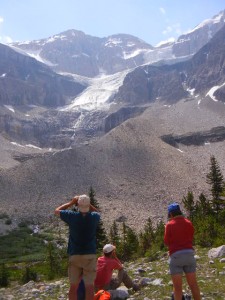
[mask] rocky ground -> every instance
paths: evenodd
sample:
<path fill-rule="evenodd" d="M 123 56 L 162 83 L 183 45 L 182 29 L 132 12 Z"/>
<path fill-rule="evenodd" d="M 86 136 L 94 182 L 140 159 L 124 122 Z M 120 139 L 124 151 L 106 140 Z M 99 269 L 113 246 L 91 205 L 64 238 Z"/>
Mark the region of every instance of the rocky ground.
<path fill-rule="evenodd" d="M 126 263 L 124 265 L 135 282 L 139 282 L 142 286 L 140 291 L 136 292 L 129 290 L 122 286 L 118 291 L 112 293 L 113 299 L 117 298 L 122 299 L 153 300 L 168 299 L 171 297 L 172 285 L 168 271 L 167 263 L 168 259 L 167 254 L 162 253 L 157 261 L 152 261 L 147 258 L 139 259 L 134 262 Z M 225 245 L 210 251 L 206 249 L 197 249 L 196 252 L 197 266 L 198 264 L 197 275 L 203 300 L 225 300 L 225 292 L 224 288 L 225 282 Z M 66 277 L 58 280 L 50 282 L 35 282 L 31 281 L 24 285 L 13 284 L 10 288 L 0 288 L 0 300 L 31 300 L 50 299 L 54 300 L 59 299 L 67 299 L 68 285 L 68 281 Z M 184 279 L 183 289 L 185 294 L 190 294 L 190 291 Z"/>
<path fill-rule="evenodd" d="M 206 176 L 209 171 L 210 155 L 215 155 L 224 175 L 225 167 L 224 151 L 225 141 L 205 144 L 201 146 L 186 146 L 181 144 L 176 148 L 164 142 L 160 137 L 166 134 L 178 135 L 192 132 L 208 130 L 216 126 L 223 126 L 225 106 L 221 106 L 209 99 L 194 98 L 179 102 L 175 105 L 168 106 L 156 103 L 148 108 L 142 115 L 128 120 L 98 140 L 90 141 L 86 144 L 82 144 L 72 149 L 49 152 L 44 155 L 29 159 L 21 163 L 16 162 L 11 169 L 1 168 L 0 173 L 0 200 L 1 206 L 0 213 L 7 213 L 11 219 L 13 225 L 23 218 L 31 218 L 35 224 L 43 220 L 50 221 L 55 207 L 77 194 L 87 193 L 90 187 L 93 187 L 102 211 L 102 217 L 107 227 L 115 220 L 125 220 L 129 225 L 138 230 L 142 229 L 146 220 L 149 216 L 155 221 L 166 218 L 166 210 L 168 203 L 174 200 L 180 202 L 190 189 L 197 198 L 201 192 L 209 193 L 209 187 L 206 182 Z M 4 155 L 9 158 L 11 152 L 5 148 Z M 39 150 L 42 154 L 44 150 Z"/>

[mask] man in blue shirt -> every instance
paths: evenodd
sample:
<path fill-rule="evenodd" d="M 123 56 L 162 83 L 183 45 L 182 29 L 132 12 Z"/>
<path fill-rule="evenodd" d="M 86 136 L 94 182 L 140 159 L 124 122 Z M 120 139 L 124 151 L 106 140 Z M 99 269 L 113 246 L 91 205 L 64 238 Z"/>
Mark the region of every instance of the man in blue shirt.
<path fill-rule="evenodd" d="M 55 214 L 59 216 L 69 227 L 69 235 L 67 252 L 69 256 L 68 274 L 70 283 L 69 296 L 69 300 L 77 300 L 77 290 L 81 277 L 83 278 L 85 286 L 85 300 L 93 300 L 94 294 L 94 282 L 96 274 L 96 232 L 100 217 L 99 213 L 97 213 L 97 209 L 90 204 L 90 198 L 86 195 L 79 195 L 81 196 L 76 196 L 70 201 L 60 206 L 55 209 Z M 74 205 L 78 206 L 78 211 L 67 210 Z"/>

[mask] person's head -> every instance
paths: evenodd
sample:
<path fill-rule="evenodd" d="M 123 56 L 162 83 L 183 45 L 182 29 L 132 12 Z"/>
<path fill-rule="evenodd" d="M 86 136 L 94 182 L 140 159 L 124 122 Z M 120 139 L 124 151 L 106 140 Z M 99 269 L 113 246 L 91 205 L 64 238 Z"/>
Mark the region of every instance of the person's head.
<path fill-rule="evenodd" d="M 177 216 L 182 215 L 182 213 L 180 207 L 178 203 L 174 202 L 175 203 L 170 203 L 172 204 L 168 205 L 168 218 L 171 218 Z"/>
<path fill-rule="evenodd" d="M 81 213 L 85 213 L 89 212 L 90 208 L 90 199 L 87 195 L 83 194 L 85 195 L 80 195 L 78 199 L 77 206 L 78 204 L 78 208 Z"/>
<path fill-rule="evenodd" d="M 110 257 L 115 250 L 116 248 L 114 245 L 110 244 L 106 244 L 103 248 L 103 250 L 104 256 L 109 257 Z"/>

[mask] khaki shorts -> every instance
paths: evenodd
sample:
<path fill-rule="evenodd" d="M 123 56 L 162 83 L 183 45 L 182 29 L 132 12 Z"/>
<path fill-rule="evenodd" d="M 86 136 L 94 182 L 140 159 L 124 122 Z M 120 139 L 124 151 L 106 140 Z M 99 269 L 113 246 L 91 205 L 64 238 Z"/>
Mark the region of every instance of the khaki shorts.
<path fill-rule="evenodd" d="M 81 276 L 86 284 L 93 284 L 96 276 L 96 255 L 94 254 L 88 254 L 84 255 L 73 255 L 69 257 L 68 275 L 70 283 L 73 284 L 77 284 L 80 280 Z"/>

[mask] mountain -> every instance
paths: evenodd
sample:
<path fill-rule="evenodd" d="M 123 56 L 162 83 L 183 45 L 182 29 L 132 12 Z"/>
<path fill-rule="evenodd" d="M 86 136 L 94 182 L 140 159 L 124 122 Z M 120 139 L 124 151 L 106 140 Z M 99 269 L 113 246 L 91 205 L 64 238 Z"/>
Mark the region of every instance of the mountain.
<path fill-rule="evenodd" d="M 187 84 L 191 89 L 195 89 L 195 93 L 203 93 L 207 91 L 211 88 L 215 87 L 213 92 L 217 99 L 225 103 L 225 100 L 223 96 L 224 92 L 225 72 L 225 43 L 224 39 L 225 31 L 225 24 L 210 41 L 193 57 L 190 64 L 187 69 Z"/>
<path fill-rule="evenodd" d="M 189 190 L 193 191 L 196 198 L 201 192 L 209 193 L 206 177 L 209 167 L 210 155 L 215 155 L 223 172 L 225 171 L 224 146 L 224 118 L 225 114 L 224 97 L 224 60 L 225 46 L 224 42 L 225 30 L 224 25 L 214 35 L 198 52 L 185 59 L 173 59 L 167 55 L 165 60 L 156 60 L 136 66 L 125 66 L 126 60 L 121 58 L 122 48 L 115 43 L 119 36 L 112 40 L 112 59 L 117 52 L 120 72 L 112 74 L 112 66 L 104 69 L 107 74 L 103 75 L 98 64 L 96 73 L 88 67 L 91 76 L 87 77 L 76 74 L 55 73 L 52 68 L 62 72 L 66 64 L 60 62 L 57 66 L 50 58 L 50 54 L 59 43 L 64 50 L 69 47 L 68 37 L 77 38 L 75 30 L 52 40 L 42 40 L 41 43 L 33 42 L 33 50 L 44 59 L 42 48 L 49 47 L 45 59 L 48 59 L 48 66 L 24 54 L 25 49 L 16 51 L 9 47 L 3 47 L 6 55 L 1 64 L 1 80 L 20 82 L 25 94 L 33 82 L 37 82 L 37 96 L 47 85 L 51 94 L 58 90 L 63 99 L 59 101 L 53 97 L 54 102 L 45 101 L 33 96 L 31 103 L 20 100 L 18 105 L 11 100 L 7 102 L 4 97 L 0 108 L 1 122 L 0 147 L 1 151 L 0 188 L 1 212 L 7 212 L 13 220 L 12 227 L 21 219 L 29 219 L 35 222 L 50 220 L 54 207 L 76 194 L 88 192 L 91 185 L 94 189 L 102 209 L 103 220 L 109 225 L 113 220 L 125 220 L 139 230 L 150 215 L 155 221 L 166 216 L 166 205 L 173 200 L 180 202 Z M 124 47 L 135 41 L 137 45 L 132 47 L 133 54 L 139 49 L 147 49 L 144 58 L 156 51 L 141 41 L 126 35 L 119 35 Z M 78 36 L 82 44 L 94 39 L 79 32 Z M 4 63 L 9 66 L 15 56 L 11 77 L 5 75 L 10 68 L 4 70 Z M 172 46 L 168 46 L 163 49 L 163 54 L 170 53 Z M 20 45 L 28 50 L 32 43 Z M 110 65 L 110 55 L 105 61 Z M 52 81 L 52 85 L 48 83 L 49 77 Z M 25 76 L 31 73 L 31 79 Z M 100 43 L 98 39 L 92 44 Z M 63 41 L 68 45 L 64 48 Z"/>
<path fill-rule="evenodd" d="M 24 43 L 13 43 L 14 46 L 24 50 L 30 55 L 35 57 L 51 66 L 56 72 L 64 72 L 78 74 L 83 76 L 92 77 L 102 74 L 111 74 L 135 67 L 144 63 L 144 54 L 152 50 L 153 47 L 138 38 L 130 35 L 124 34 L 113 35 L 106 38 L 98 38 L 87 35 L 81 31 L 73 30 L 68 30 L 52 37 L 45 39 Z"/>
<path fill-rule="evenodd" d="M 121 34 L 113 35 L 103 38 L 94 37 L 73 29 L 60 33 L 49 38 L 33 41 L 14 43 L 12 45 L 17 48 L 24 50 L 27 54 L 48 65 L 57 72 L 71 73 L 89 77 L 95 77 L 103 74 L 108 75 L 137 67 L 144 64 L 151 64 L 163 60 L 170 61 L 186 59 L 197 52 L 203 46 L 215 35 L 217 31 L 221 29 L 224 24 L 225 18 L 225 11 L 222 11 L 211 19 L 203 21 L 191 31 L 186 34 L 181 35 L 176 42 L 155 47 L 134 36 L 126 34 Z"/>
<path fill-rule="evenodd" d="M 141 103 L 145 104 L 157 101 L 163 102 L 167 104 L 172 104 L 184 98 L 192 97 L 193 93 L 202 95 L 206 95 L 212 87 L 216 91 L 220 101 L 224 102 L 223 93 L 224 95 L 225 69 L 225 43 L 224 39 L 225 31 L 225 24 L 207 44 L 200 49 L 190 60 L 170 65 L 166 64 L 162 65 L 148 65 L 139 67 L 127 74 L 121 87 L 115 97 L 114 101 L 136 105 Z"/>
<path fill-rule="evenodd" d="M 173 49 L 173 53 L 176 57 L 185 56 L 189 56 L 196 53 L 199 50 L 206 44 L 210 41 L 210 40 L 215 34 L 218 31 L 224 26 L 225 18 L 225 9 L 218 14 L 216 15 L 211 19 L 208 19 L 204 21 L 195 27 L 194 29 L 187 33 L 180 36 L 177 41 L 173 44 L 172 51 Z"/>
<path fill-rule="evenodd" d="M 74 97 L 81 92 L 85 88 L 80 84 L 75 82 L 69 78 L 55 73 L 47 66 L 30 57 L 24 53 L 19 52 L 15 48 L 13 49 L 0 43 L 0 68 L 1 72 L 0 81 L 0 103 L 10 105 L 24 105 L 26 104 L 41 105 L 53 107 L 65 104 L 69 98 Z"/>
<path fill-rule="evenodd" d="M 0 126 L 1 132 L 6 137 L 11 138 L 15 141 L 20 142 L 25 141 L 36 144 L 38 146 L 44 146 L 44 140 L 57 131 L 62 125 L 64 121 L 59 122 L 59 113 L 54 111 L 53 108 L 64 105 L 72 100 L 86 88 L 85 84 L 77 82 L 70 76 L 63 76 L 56 73 L 46 65 L 37 61 L 20 50 L 0 44 Z M 61 140 L 62 146 L 66 143 Z M 56 112 L 58 121 L 56 120 Z"/>

